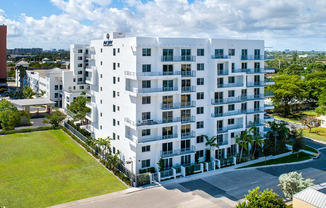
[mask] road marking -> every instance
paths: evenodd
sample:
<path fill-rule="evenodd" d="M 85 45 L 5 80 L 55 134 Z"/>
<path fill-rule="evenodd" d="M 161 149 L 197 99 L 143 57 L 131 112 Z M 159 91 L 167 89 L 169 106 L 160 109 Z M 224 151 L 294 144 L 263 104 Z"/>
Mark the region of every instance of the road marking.
<path fill-rule="evenodd" d="M 253 181 L 255 182 L 251 182 L 250 184 L 258 183 L 260 181 Z"/>
<path fill-rule="evenodd" d="M 323 147 L 321 148 L 316 149 L 319 150 L 326 149 L 326 147 Z"/>

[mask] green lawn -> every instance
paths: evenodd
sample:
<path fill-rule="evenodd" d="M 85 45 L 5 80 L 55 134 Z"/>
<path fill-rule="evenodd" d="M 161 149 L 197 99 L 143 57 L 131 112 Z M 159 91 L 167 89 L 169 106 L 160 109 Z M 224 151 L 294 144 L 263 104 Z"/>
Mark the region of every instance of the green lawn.
<path fill-rule="evenodd" d="M 309 133 L 309 129 L 304 129 L 303 134 L 306 138 L 307 137 L 318 140 L 322 141 L 326 141 L 326 128 L 322 128 L 321 127 L 317 128 L 313 128 L 311 133 Z"/>
<path fill-rule="evenodd" d="M 9 208 L 18 207 L 45 207 L 71 201 L 118 191 L 128 188 L 88 154 L 61 130 L 46 131 L 0 136 L 0 206 L 5 206 Z"/>
<path fill-rule="evenodd" d="M 318 115 L 314 112 L 316 111 L 303 111 L 303 112 L 292 114 L 287 117 L 288 118 L 282 117 L 279 115 L 274 115 L 274 118 L 277 119 L 278 119 L 290 122 L 300 123 L 300 118 L 305 115 L 309 115 L 311 116 Z"/>
<path fill-rule="evenodd" d="M 304 150 L 306 150 L 311 152 L 318 153 L 318 149 L 317 151 L 315 148 L 305 145 Z M 291 141 L 290 141 L 287 143 L 291 145 L 294 143 Z"/>
<path fill-rule="evenodd" d="M 254 167 L 268 165 L 278 164 L 287 163 L 296 162 L 306 160 L 311 158 L 313 157 L 309 154 L 302 152 L 299 153 L 299 157 L 297 160 L 297 155 L 296 153 L 283 157 L 266 161 L 266 164 L 265 161 L 252 164 L 247 166 L 241 167 L 240 168 Z"/>

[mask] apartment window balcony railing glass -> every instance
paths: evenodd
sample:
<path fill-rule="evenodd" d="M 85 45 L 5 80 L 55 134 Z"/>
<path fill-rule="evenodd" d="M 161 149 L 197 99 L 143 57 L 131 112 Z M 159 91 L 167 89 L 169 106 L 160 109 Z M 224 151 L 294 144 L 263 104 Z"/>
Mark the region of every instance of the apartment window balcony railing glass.
<path fill-rule="evenodd" d="M 246 112 L 248 114 L 263 113 L 264 113 L 264 108 L 255 108 L 253 109 L 247 109 Z"/>
<path fill-rule="evenodd" d="M 226 132 L 230 130 L 239 129 L 243 128 L 243 125 L 229 125 L 231 126 L 217 128 L 217 134 L 225 133 Z"/>
<path fill-rule="evenodd" d="M 230 83 L 226 84 L 219 84 L 217 85 L 219 89 L 220 88 L 224 88 L 237 87 L 241 87 L 245 86 L 241 83 Z"/>
<path fill-rule="evenodd" d="M 256 100 L 265 99 L 264 94 L 260 94 L 256 95 L 252 95 L 242 96 L 242 100 L 247 101 Z"/>
<path fill-rule="evenodd" d="M 183 139 L 194 138 L 195 136 L 195 132 L 193 131 L 189 131 L 191 132 L 187 132 L 181 133 L 181 139 Z"/>
<path fill-rule="evenodd" d="M 271 84 L 275 83 L 275 80 L 274 79 L 266 78 L 264 80 L 265 84 Z"/>
<path fill-rule="evenodd" d="M 190 101 L 192 102 L 188 102 L 174 103 L 162 103 L 161 105 L 161 109 L 163 110 L 176 109 L 185 108 L 189 108 L 196 107 L 196 102 L 194 101 Z"/>
<path fill-rule="evenodd" d="M 150 93 L 163 92 L 174 91 L 178 91 L 178 88 L 176 87 L 171 87 L 155 88 L 145 88 L 137 89 L 139 88 L 126 87 L 126 91 L 127 91 L 135 93 Z"/>
<path fill-rule="evenodd" d="M 275 73 L 275 68 L 271 67 L 265 67 L 264 69 L 266 73 Z"/>
<path fill-rule="evenodd" d="M 245 73 L 247 70 L 248 69 L 232 69 L 232 73 Z"/>
<path fill-rule="evenodd" d="M 218 75 L 229 75 L 229 70 L 217 70 Z"/>
<path fill-rule="evenodd" d="M 267 120 L 274 119 L 274 117 L 270 115 L 264 115 L 264 119 Z"/>
<path fill-rule="evenodd" d="M 190 123 L 195 122 L 195 116 L 185 116 L 181 117 L 181 123 Z"/>
<path fill-rule="evenodd" d="M 184 148 L 173 150 L 165 151 L 161 151 L 161 156 L 162 158 L 178 156 L 184 154 L 188 154 L 195 153 L 196 151 L 196 150 L 195 146 L 189 146 L 191 147 Z"/>
<path fill-rule="evenodd" d="M 126 122 L 134 126 L 141 126 L 154 125 L 170 123 L 180 122 L 181 121 L 180 117 L 176 117 L 178 118 L 167 119 L 159 120 L 146 120 L 138 121 L 138 123 L 136 123 L 136 122 L 129 119 L 130 118 L 125 118 L 125 122 Z"/>
<path fill-rule="evenodd" d="M 153 137 L 140 137 L 142 138 L 138 141 L 141 143 L 156 141 L 170 139 L 174 138 L 178 138 L 178 135 L 176 134 L 171 134 L 173 135 L 168 135 Z"/>
<path fill-rule="evenodd" d="M 158 72 L 136 72 L 126 71 L 123 73 L 127 76 L 137 77 L 150 76 L 165 76 L 180 75 L 181 73 L 181 71 L 174 71 Z"/>
<path fill-rule="evenodd" d="M 249 74 L 266 73 L 265 72 L 264 68 L 254 68 L 252 69 L 246 69 L 246 73 Z"/>
<path fill-rule="evenodd" d="M 247 87 L 264 87 L 265 86 L 265 82 L 264 81 L 261 81 L 257 82 L 249 82 L 247 83 Z"/>
<path fill-rule="evenodd" d="M 184 56 L 162 56 L 161 59 L 162 62 L 192 62 L 196 61 L 196 56 L 186 55 Z"/>
<path fill-rule="evenodd" d="M 241 60 L 270 60 L 274 59 L 274 56 L 268 55 L 242 55 L 241 58 Z"/>
<path fill-rule="evenodd" d="M 240 109 L 242 110 L 230 111 L 223 113 L 213 113 L 212 112 L 211 117 L 216 117 L 214 118 L 218 117 L 231 116 L 235 115 L 246 114 L 246 112 L 248 111 L 244 110 Z"/>
<path fill-rule="evenodd" d="M 211 104 L 214 105 L 226 104 L 231 103 L 243 102 L 246 100 L 242 98 L 244 97 L 238 96 L 240 97 L 235 97 L 220 99 L 213 99 L 211 100 Z"/>
<path fill-rule="evenodd" d="M 220 146 L 225 145 L 228 145 L 228 141 L 226 138 L 225 140 L 219 141 L 216 143 Z"/>
<path fill-rule="evenodd" d="M 248 122 L 247 127 L 248 128 L 250 128 L 255 126 L 259 127 L 257 126 L 264 126 L 265 124 L 264 120 L 257 120 L 259 121 Z"/>
<path fill-rule="evenodd" d="M 184 77 L 195 77 L 196 75 L 196 71 L 181 71 L 181 76 Z"/>
<path fill-rule="evenodd" d="M 194 86 L 188 86 L 186 87 L 182 87 L 181 90 L 182 93 L 191 92 L 195 92 L 196 91 L 196 87 Z"/>
<path fill-rule="evenodd" d="M 225 55 L 224 55 L 212 55 L 211 58 L 214 59 L 228 59 L 232 57 Z"/>

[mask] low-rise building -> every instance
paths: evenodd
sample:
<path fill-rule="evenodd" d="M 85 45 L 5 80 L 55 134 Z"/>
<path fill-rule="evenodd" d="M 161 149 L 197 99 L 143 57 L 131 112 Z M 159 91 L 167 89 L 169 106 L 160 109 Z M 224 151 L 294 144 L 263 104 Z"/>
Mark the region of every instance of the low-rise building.
<path fill-rule="evenodd" d="M 308 188 L 298 193 L 293 196 L 293 208 L 326 208 L 326 182 L 322 184 L 316 185 Z"/>

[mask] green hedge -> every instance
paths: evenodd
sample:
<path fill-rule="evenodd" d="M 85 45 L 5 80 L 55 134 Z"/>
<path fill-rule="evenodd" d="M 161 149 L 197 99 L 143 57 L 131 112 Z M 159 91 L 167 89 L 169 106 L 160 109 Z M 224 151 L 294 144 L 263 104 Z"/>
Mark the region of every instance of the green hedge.
<path fill-rule="evenodd" d="M 38 131 L 50 130 L 57 129 L 61 129 L 59 128 L 61 127 L 55 128 L 52 126 L 45 126 L 41 127 L 36 127 L 20 129 L 10 130 L 6 130 L 0 131 L 0 135 L 5 135 L 9 134 L 22 133 Z"/>

